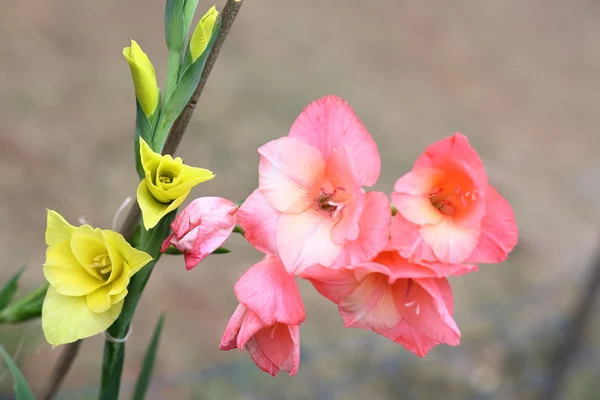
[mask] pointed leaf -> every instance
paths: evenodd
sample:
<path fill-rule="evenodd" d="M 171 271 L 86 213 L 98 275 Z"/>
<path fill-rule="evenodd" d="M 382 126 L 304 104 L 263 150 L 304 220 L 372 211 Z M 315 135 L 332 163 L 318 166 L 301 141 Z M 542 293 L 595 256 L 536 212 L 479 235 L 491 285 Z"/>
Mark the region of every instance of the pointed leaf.
<path fill-rule="evenodd" d="M 12 276 L 10 280 L 0 289 L 0 310 L 4 309 L 10 303 L 14 296 L 17 290 L 18 286 L 18 282 L 21 276 L 24 271 L 24 267 L 22 267 L 16 274 Z"/>
<path fill-rule="evenodd" d="M 152 338 L 145 355 L 143 363 L 143 366 L 137 381 L 135 391 L 133 396 L 133 400 L 143 400 L 149 385 L 156 358 L 156 355 L 164 323 L 164 314 L 162 314 L 159 319 L 155 328 Z"/>
<path fill-rule="evenodd" d="M 26 380 L 14 362 L 5 350 L 3 346 L 0 345 L 0 354 L 3 358 L 7 366 L 13 377 L 14 382 L 14 386 L 15 396 L 16 400 L 36 400 Z"/>

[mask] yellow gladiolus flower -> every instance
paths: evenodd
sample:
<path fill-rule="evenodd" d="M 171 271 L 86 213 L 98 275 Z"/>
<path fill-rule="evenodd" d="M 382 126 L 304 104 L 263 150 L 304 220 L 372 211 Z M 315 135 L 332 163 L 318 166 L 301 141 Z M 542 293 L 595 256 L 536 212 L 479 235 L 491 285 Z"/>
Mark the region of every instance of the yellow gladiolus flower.
<path fill-rule="evenodd" d="M 148 230 L 156 226 L 163 217 L 180 206 L 191 191 L 192 187 L 200 183 L 214 178 L 214 174 L 210 171 L 205 169 L 192 167 L 185 165 L 180 157 L 173 158 L 169 155 L 161 155 L 154 152 L 144 140 L 140 137 L 140 157 L 145 176 L 140 183 L 137 190 L 137 200 L 142 212 L 144 227 Z"/>
<path fill-rule="evenodd" d="M 140 105 L 146 116 L 152 115 L 157 108 L 159 97 L 159 92 L 154 67 L 146 54 L 134 40 L 131 40 L 131 46 L 123 49 L 123 53 L 129 65 L 133 79 L 136 97 Z"/>
<path fill-rule="evenodd" d="M 153 258 L 146 253 L 135 249 L 119 234 L 109 230 L 94 229 L 87 224 L 77 227 L 70 225 L 61 215 L 48 209 L 45 239 L 48 246 L 43 272 L 50 285 L 45 298 L 42 310 L 42 327 L 47 341 L 54 346 L 79 340 L 105 331 L 118 317 L 122 308 L 130 278 Z"/>
<path fill-rule="evenodd" d="M 192 59 L 194 62 L 200 57 L 205 50 L 211 38 L 212 32 L 219 13 L 217 11 L 215 6 L 212 6 L 201 19 L 195 29 L 190 40 L 190 48 Z"/>

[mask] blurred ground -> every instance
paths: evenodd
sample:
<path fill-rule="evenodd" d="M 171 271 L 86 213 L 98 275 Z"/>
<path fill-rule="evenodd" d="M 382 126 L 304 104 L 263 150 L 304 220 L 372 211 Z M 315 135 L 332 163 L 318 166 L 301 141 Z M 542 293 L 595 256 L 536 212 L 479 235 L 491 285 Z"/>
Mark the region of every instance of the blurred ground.
<path fill-rule="evenodd" d="M 237 200 L 246 197 L 256 185 L 257 146 L 286 133 L 297 114 L 312 100 L 331 92 L 347 98 L 379 144 L 384 168 L 377 188 L 389 193 L 396 178 L 407 171 L 427 144 L 458 131 L 467 134 L 482 156 L 493 184 L 513 203 L 521 230 L 520 244 L 508 262 L 451 281 L 456 296 L 456 319 L 463 332 L 461 347 L 438 347 L 422 360 L 383 338 L 360 330 L 344 329 L 333 305 L 316 295 L 309 285 L 302 285 L 309 318 L 302 328 L 303 361 L 298 376 L 272 378 L 256 369 L 246 354 L 219 351 L 217 343 L 236 302 L 231 285 L 259 256 L 236 236 L 229 241 L 233 254 L 211 257 L 193 271 L 186 273 L 181 260 L 164 259 L 155 271 L 139 309 L 128 345 L 124 391 L 131 390 L 154 323 L 160 313 L 167 310 L 167 322 L 150 399 L 201 399 L 529 399 L 543 382 L 549 351 L 560 334 L 566 313 L 576 299 L 598 239 L 600 161 L 598 157 L 600 114 L 596 111 L 600 100 L 600 4 L 592 0 L 452 1 L 401 2 L 388 0 L 303 1 L 247 0 L 211 77 L 180 152 L 189 163 L 214 170 L 219 177 L 194 189 L 193 196 L 218 195 Z M 109 227 L 114 213 L 125 197 L 133 195 L 137 183 L 131 143 L 134 123 L 133 88 L 121 50 L 134 37 L 151 58 L 163 82 L 167 56 L 163 40 L 163 1 L 126 0 L 122 1 L 31 0 L 0 3 L 0 276 L 9 276 L 26 262 L 25 290 L 40 284 L 43 278 L 45 208 L 55 209 L 74 223 L 81 214 L 94 226 Z M 33 387 L 41 388 L 59 351 L 43 343 L 39 324 L 26 327 L 0 327 L 0 341 L 14 352 L 22 339 L 19 362 Z M 597 399 L 600 388 L 600 321 L 598 315 L 569 376 L 566 399 Z M 99 380 L 102 339 L 86 340 L 80 356 L 64 387 L 63 399 L 94 398 Z M 3 376 L 0 393 L 11 393 L 10 377 Z M 200 1 L 201 11 L 213 4 Z"/>

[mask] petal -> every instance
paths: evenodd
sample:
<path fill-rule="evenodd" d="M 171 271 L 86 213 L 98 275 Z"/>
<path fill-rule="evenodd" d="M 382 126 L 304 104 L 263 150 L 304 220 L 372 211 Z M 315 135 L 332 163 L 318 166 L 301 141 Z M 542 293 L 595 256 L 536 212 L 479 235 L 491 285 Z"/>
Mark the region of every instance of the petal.
<path fill-rule="evenodd" d="M 373 186 L 379 177 L 381 165 L 380 158 L 376 144 L 367 130 L 360 121 L 348 103 L 344 100 L 336 96 L 326 96 L 309 104 L 298 117 L 290 129 L 289 137 L 297 138 L 317 148 L 326 160 L 333 150 L 344 145 L 348 146 L 351 157 L 360 168 L 356 170 L 360 177 L 359 186 Z"/>
<path fill-rule="evenodd" d="M 277 322 L 288 324 L 297 324 L 304 321 L 306 316 L 304 307 L 298 287 L 294 277 L 288 274 L 281 262 L 276 256 L 269 256 L 247 270 L 234 286 L 235 293 L 240 303 L 253 312 L 266 324 L 271 325 Z"/>
<path fill-rule="evenodd" d="M 169 203 L 162 203 L 156 200 L 148 188 L 148 185 L 145 179 L 139 183 L 137 190 L 137 201 L 142 212 L 143 222 L 145 229 L 149 230 L 156 226 L 162 217 L 167 214 L 167 210 L 169 206 Z"/>
<path fill-rule="evenodd" d="M 144 171 L 149 172 L 145 167 L 148 162 L 160 162 L 162 156 L 158 153 L 154 152 L 147 143 L 143 140 L 141 136 L 139 137 L 140 151 L 140 157 L 141 163 L 144 168 Z"/>
<path fill-rule="evenodd" d="M 220 343 L 220 350 L 229 350 L 237 347 L 237 340 L 238 334 L 243 323 L 246 312 L 246 307 L 239 303 L 230 319 L 226 328 L 223 336 Z"/>
<path fill-rule="evenodd" d="M 308 268 L 303 271 L 300 276 L 305 279 L 309 280 L 318 292 L 323 296 L 336 304 L 338 304 L 345 298 L 352 294 L 356 289 L 360 283 L 355 277 L 352 271 L 344 269 L 334 269 L 316 265 Z"/>
<path fill-rule="evenodd" d="M 434 347 L 441 343 L 421 333 L 406 322 L 406 321 L 402 321 L 391 329 L 385 331 L 379 332 L 382 335 L 401 345 L 407 350 L 412 352 L 419 357 L 423 357 Z"/>
<path fill-rule="evenodd" d="M 278 251 L 282 261 L 289 273 L 298 274 L 304 269 L 314 264 L 320 264 L 324 266 L 330 266 L 340 254 L 342 247 L 331 239 L 331 232 L 333 225 L 333 221 L 327 213 L 310 209 L 300 214 L 282 214 L 278 223 L 276 237 Z"/>
<path fill-rule="evenodd" d="M 365 194 L 364 190 L 360 189 L 347 201 L 344 208 L 342 209 L 339 221 L 336 222 L 333 227 L 331 233 L 332 240 L 336 243 L 344 246 L 348 240 L 356 240 L 360 232 L 359 222 L 365 205 Z"/>
<path fill-rule="evenodd" d="M 371 329 L 377 332 L 393 327 L 400 322 L 401 317 L 397 310 L 391 286 L 388 282 L 388 276 L 377 273 L 373 273 L 366 276 L 352 294 L 341 301 L 338 307 L 339 311 L 343 318 L 345 323 L 345 327 L 351 327 L 367 329 Z"/>
<path fill-rule="evenodd" d="M 355 191 L 362 186 L 360 172 L 360 165 L 358 165 L 356 160 L 352 158 L 351 151 L 347 145 L 343 145 L 333 149 L 330 153 L 327 159 L 326 170 L 326 174 L 327 178 L 337 193 L 335 197 L 337 201 L 340 197 L 343 202 L 348 197 L 352 196 Z"/>
<path fill-rule="evenodd" d="M 201 168 L 193 167 L 183 164 L 181 172 L 179 176 L 179 183 L 165 191 L 169 199 L 173 200 L 187 194 L 194 186 L 212 179 L 216 176 L 212 171 Z M 176 159 L 180 159 L 178 156 Z"/>
<path fill-rule="evenodd" d="M 479 185 L 487 185 L 488 179 L 482 161 L 477 153 L 469 143 L 467 137 L 460 133 L 455 133 L 453 136 L 445 138 L 427 147 L 426 151 L 416 160 L 414 168 L 422 168 L 435 167 L 449 160 L 459 160 L 467 164 L 475 173 Z"/>
<path fill-rule="evenodd" d="M 470 227 L 460 226 L 454 223 L 451 217 L 445 217 L 438 225 L 425 225 L 420 228 L 419 232 L 424 241 L 430 246 L 439 262 L 443 263 L 458 264 L 465 262 L 476 247 L 479 241 L 481 230 L 479 227 Z"/>
<path fill-rule="evenodd" d="M 244 202 L 238 211 L 237 216 L 238 222 L 244 230 L 245 239 L 253 246 L 260 251 L 264 253 L 277 254 L 276 235 L 277 225 L 281 214 L 269 205 L 260 191 L 257 188 Z"/>
<path fill-rule="evenodd" d="M 104 279 L 96 268 L 92 268 L 91 265 L 95 262 L 94 257 L 101 255 L 107 255 L 108 251 L 100 229 L 93 229 L 88 225 L 81 225 L 73 234 L 70 242 L 71 252 L 81 266 L 91 275 L 99 279 L 105 280 Z"/>
<path fill-rule="evenodd" d="M 259 368 L 274 376 L 281 370 L 288 371 L 290 375 L 294 375 L 298 371 L 300 354 L 299 349 L 299 325 L 288 326 L 283 324 L 278 324 L 272 327 L 268 327 L 261 330 L 255 335 L 253 339 L 249 340 L 246 346 L 253 360 Z"/>
<path fill-rule="evenodd" d="M 102 233 L 106 243 L 120 255 L 126 262 L 131 270 L 130 275 L 134 274 L 153 259 L 151 256 L 145 252 L 134 248 L 127 242 L 121 234 L 107 230 L 103 230 Z"/>
<path fill-rule="evenodd" d="M 452 316 L 453 305 L 450 288 L 445 278 L 438 279 L 430 278 L 422 279 L 405 279 L 397 281 L 393 287 L 397 309 L 406 322 L 421 333 L 439 342 L 454 345 L 460 344 L 460 332 Z"/>
<path fill-rule="evenodd" d="M 245 308 L 245 312 L 240 326 L 237 334 L 236 341 L 236 347 L 241 350 L 246 346 L 247 342 L 251 340 L 257 332 L 270 325 L 265 324 L 256 314 L 249 310 Z"/>
<path fill-rule="evenodd" d="M 74 296 L 82 296 L 92 292 L 104 284 L 103 280 L 92 275 L 84 268 L 79 263 L 72 254 L 69 241 L 62 241 L 60 244 L 49 247 L 46 253 L 46 262 L 43 269 L 44 275 L 47 280 L 54 289 L 63 295 Z"/>
<path fill-rule="evenodd" d="M 485 196 L 486 204 L 486 213 L 481 222 L 481 234 L 478 245 L 468 259 L 469 262 L 484 263 L 496 263 L 504 261 L 517 242 L 518 238 L 518 228 L 516 224 L 513 211 L 510 205 L 492 186 L 488 186 Z"/>
<path fill-rule="evenodd" d="M 417 263 L 413 263 L 404 258 L 396 251 L 388 251 L 380 253 L 372 262 L 386 265 L 389 271 L 388 273 L 391 283 L 398 279 L 417 278 L 433 278 L 446 277 L 452 275 L 462 275 L 468 272 L 477 271 L 477 265 L 450 264 L 432 263 L 427 263 L 423 262 Z M 370 264 L 356 266 L 356 269 L 365 268 Z"/>
<path fill-rule="evenodd" d="M 51 345 L 56 346 L 92 336 L 106 330 L 116 320 L 120 313 L 122 308 L 123 302 L 115 304 L 105 312 L 99 313 L 95 313 L 88 307 L 85 296 L 64 296 L 60 294 L 50 285 L 44 301 L 42 312 L 42 326 L 46 339 Z"/>
<path fill-rule="evenodd" d="M 423 169 L 415 169 L 398 179 L 395 185 L 394 191 L 391 196 L 393 203 L 404 218 L 413 223 L 418 225 L 427 224 L 436 224 L 440 222 L 444 215 L 431 203 L 430 196 L 431 189 L 435 186 L 435 181 L 445 174 L 440 170 L 432 168 L 425 168 Z"/>
<path fill-rule="evenodd" d="M 61 215 L 56 212 L 52 210 L 47 210 L 47 225 L 45 235 L 45 241 L 48 246 L 53 246 L 58 244 L 66 240 L 70 240 L 71 236 L 75 232 L 76 228 L 68 223 Z"/>
<path fill-rule="evenodd" d="M 391 225 L 391 241 L 393 245 L 400 253 L 403 257 L 414 262 L 419 261 L 437 262 L 437 259 L 430 246 L 424 240 L 421 235 L 419 226 L 405 219 L 402 215 L 398 213 L 393 217 Z"/>
<path fill-rule="evenodd" d="M 285 137 L 266 143 L 258 149 L 260 155 L 259 172 L 259 189 L 269 204 L 279 212 L 297 213 L 302 212 L 312 205 L 314 200 L 320 192 L 325 173 L 325 160 L 317 149 L 296 139 Z"/>
<path fill-rule="evenodd" d="M 87 304 L 91 311 L 95 313 L 101 313 L 107 311 L 112 305 L 111 297 L 109 296 L 110 286 L 104 286 L 91 293 L 87 294 L 86 299 Z"/>
<path fill-rule="evenodd" d="M 381 192 L 366 192 L 364 207 L 358 223 L 359 229 L 359 234 L 356 240 L 347 241 L 341 253 L 332 266 L 332 267 L 337 268 L 366 261 L 371 259 L 384 249 L 388 240 L 390 233 L 390 228 L 391 212 L 387 196 Z"/>

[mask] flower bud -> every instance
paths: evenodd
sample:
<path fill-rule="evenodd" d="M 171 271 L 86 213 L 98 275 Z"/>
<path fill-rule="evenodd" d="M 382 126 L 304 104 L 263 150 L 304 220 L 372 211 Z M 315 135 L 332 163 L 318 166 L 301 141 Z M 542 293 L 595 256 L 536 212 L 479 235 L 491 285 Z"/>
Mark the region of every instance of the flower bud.
<path fill-rule="evenodd" d="M 219 14 L 215 6 L 212 6 L 201 19 L 193 32 L 190 42 L 190 49 L 193 62 L 202 55 L 210 41 L 213 29 Z"/>
<path fill-rule="evenodd" d="M 154 67 L 146 54 L 134 40 L 131 40 L 131 46 L 123 49 L 123 53 L 129 65 L 134 83 L 136 97 L 147 118 L 153 114 L 157 107 L 159 99 L 159 94 Z"/>

